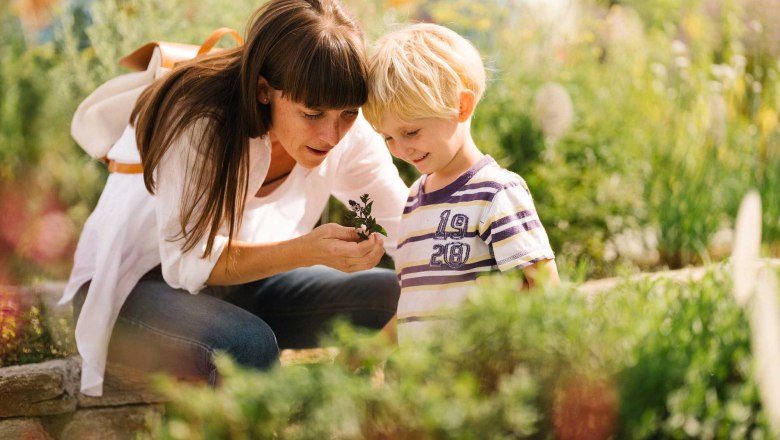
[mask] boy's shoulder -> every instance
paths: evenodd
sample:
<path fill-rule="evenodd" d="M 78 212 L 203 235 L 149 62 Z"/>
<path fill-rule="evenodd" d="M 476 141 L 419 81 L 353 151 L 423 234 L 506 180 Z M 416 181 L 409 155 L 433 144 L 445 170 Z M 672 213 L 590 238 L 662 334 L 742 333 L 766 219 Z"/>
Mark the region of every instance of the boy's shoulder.
<path fill-rule="evenodd" d="M 424 176 L 418 176 L 417 178 L 409 187 L 410 196 L 416 195 L 419 193 L 424 181 Z"/>
<path fill-rule="evenodd" d="M 523 188 L 527 189 L 527 185 L 524 179 L 518 174 L 499 165 L 493 158 L 488 156 L 489 158 L 486 164 L 473 176 L 472 181 L 489 181 L 494 183 L 497 187 L 504 188 L 514 187 L 519 185 Z"/>

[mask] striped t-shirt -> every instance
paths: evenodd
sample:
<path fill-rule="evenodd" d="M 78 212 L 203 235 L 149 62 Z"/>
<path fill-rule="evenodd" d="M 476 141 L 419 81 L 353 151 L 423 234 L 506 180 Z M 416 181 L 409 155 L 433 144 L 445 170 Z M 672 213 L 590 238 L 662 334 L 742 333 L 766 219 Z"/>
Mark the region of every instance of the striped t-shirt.
<path fill-rule="evenodd" d="M 464 174 L 444 188 L 428 193 L 424 191 L 425 175 L 412 184 L 401 222 L 397 254 L 395 258 L 396 268 L 401 285 L 401 295 L 398 306 L 398 340 L 416 337 L 436 321 L 441 321 L 460 305 L 480 273 L 519 269 L 543 260 L 555 258 L 547 236 L 538 216 L 526 183 L 520 176 L 499 166 L 491 157 L 486 155 Z"/>

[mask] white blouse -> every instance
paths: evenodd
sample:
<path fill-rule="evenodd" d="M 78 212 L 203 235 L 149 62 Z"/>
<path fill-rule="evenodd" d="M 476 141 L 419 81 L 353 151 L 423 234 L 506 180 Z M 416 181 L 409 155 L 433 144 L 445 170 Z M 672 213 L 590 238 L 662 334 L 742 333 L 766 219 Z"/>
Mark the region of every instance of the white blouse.
<path fill-rule="evenodd" d="M 201 258 L 207 241 L 204 237 L 190 252 L 181 253 L 182 241 L 171 242 L 168 238 L 180 236 L 179 211 L 189 154 L 195 154 L 188 137 L 182 137 L 163 158 L 156 172 L 156 192 L 153 197 L 146 191 L 142 174 L 110 174 L 95 209 L 86 222 L 75 253 L 73 270 L 60 303 L 68 303 L 85 282 L 92 281 L 76 327 L 76 343 L 82 359 L 82 394 L 101 396 L 108 345 L 112 329 L 122 305 L 130 292 L 144 274 L 161 263 L 164 277 L 169 285 L 197 294 L 203 287 L 227 242 L 227 227 L 216 237 L 210 258 Z M 267 136 L 250 140 L 250 173 L 245 209 L 236 240 L 254 243 L 274 242 L 295 238 L 310 232 L 318 221 L 331 195 L 344 203 L 368 192 L 374 200 L 372 215 L 387 229 L 386 251 L 394 255 L 398 226 L 408 190 L 401 179 L 380 136 L 360 117 L 353 127 L 320 166 L 310 170 L 296 165 L 282 184 L 267 196 L 255 197 L 264 180 L 270 164 L 271 146 Z M 133 128 L 128 126 L 107 157 L 122 163 L 140 163 Z"/>

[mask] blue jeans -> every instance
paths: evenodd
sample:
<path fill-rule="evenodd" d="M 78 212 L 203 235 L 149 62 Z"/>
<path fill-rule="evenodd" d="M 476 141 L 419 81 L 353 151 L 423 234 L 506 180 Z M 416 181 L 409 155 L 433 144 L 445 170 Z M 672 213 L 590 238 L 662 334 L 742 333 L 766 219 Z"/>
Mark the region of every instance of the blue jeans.
<path fill-rule="evenodd" d="M 215 352 L 225 352 L 239 364 L 260 369 L 268 368 L 277 362 L 280 349 L 316 347 L 319 337 L 333 318 L 343 316 L 356 325 L 380 330 L 395 314 L 400 290 L 395 272 L 384 268 L 348 274 L 321 265 L 295 270 L 243 285 L 224 287 L 209 287 L 197 295 L 169 287 L 158 271 L 152 271 L 139 281 L 124 304 L 114 327 L 109 347 L 108 361 L 122 364 L 146 372 L 165 372 L 184 379 L 207 379 L 211 385 L 216 384 L 217 374 L 213 362 Z M 79 315 L 87 290 L 85 285 L 74 300 L 74 315 Z"/>

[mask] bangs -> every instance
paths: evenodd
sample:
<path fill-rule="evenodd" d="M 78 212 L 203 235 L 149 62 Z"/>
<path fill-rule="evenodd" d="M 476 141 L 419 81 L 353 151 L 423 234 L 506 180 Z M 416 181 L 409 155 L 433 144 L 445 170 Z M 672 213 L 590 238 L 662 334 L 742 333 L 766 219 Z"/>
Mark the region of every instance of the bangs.
<path fill-rule="evenodd" d="M 296 67 L 281 70 L 287 74 L 282 77 L 278 88 L 292 100 L 313 109 L 339 109 L 360 107 L 367 101 L 367 73 L 365 56 L 362 51 L 362 46 L 344 33 L 334 32 L 323 32 L 318 39 L 307 42 L 302 40 L 297 46 L 297 54 L 285 54 L 287 60 L 297 60 Z"/>

